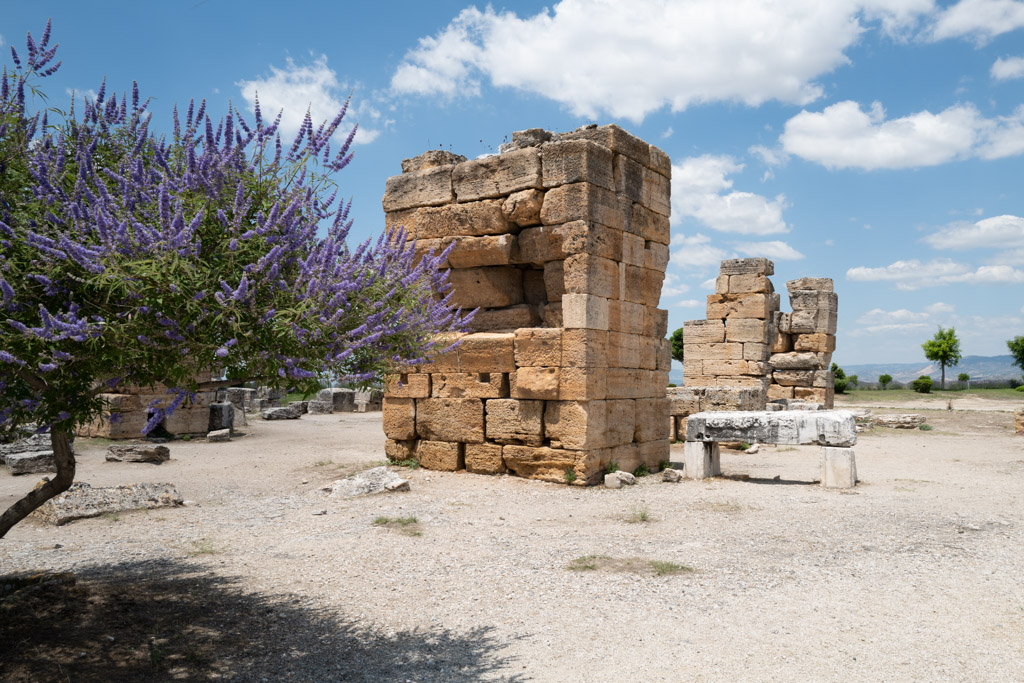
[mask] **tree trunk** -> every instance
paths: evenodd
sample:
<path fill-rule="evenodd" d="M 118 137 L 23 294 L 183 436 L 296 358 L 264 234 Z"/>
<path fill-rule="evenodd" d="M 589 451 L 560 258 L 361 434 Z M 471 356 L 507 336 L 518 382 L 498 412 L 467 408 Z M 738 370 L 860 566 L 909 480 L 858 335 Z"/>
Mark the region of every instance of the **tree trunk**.
<path fill-rule="evenodd" d="M 945 390 L 945 363 L 940 362 L 941 372 L 941 390 Z"/>
<path fill-rule="evenodd" d="M 51 444 L 54 454 L 57 470 L 56 476 L 39 488 L 34 489 L 7 509 L 0 518 L 0 538 L 4 537 L 11 528 L 48 500 L 68 489 L 73 482 L 76 468 L 75 457 L 72 451 L 68 435 L 62 431 L 56 430 L 51 433 Z"/>

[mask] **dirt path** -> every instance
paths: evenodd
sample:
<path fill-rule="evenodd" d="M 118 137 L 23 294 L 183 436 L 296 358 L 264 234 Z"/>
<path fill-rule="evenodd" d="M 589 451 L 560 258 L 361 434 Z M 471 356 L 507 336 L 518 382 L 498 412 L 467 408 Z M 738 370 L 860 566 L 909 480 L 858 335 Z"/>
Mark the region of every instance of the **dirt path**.
<path fill-rule="evenodd" d="M 57 529 L 24 522 L 0 542 L 0 575 L 41 570 L 74 572 L 77 585 L 44 584 L 0 602 L 0 678 L 15 680 L 422 680 L 655 681 L 702 680 L 1023 680 L 1024 667 L 1024 437 L 1015 437 L 1005 413 L 961 410 L 927 413 L 933 432 L 881 430 L 863 435 L 856 448 L 861 485 L 846 493 L 817 487 L 817 448 L 763 448 L 760 454 L 724 453 L 724 479 L 668 484 L 653 476 L 622 490 L 572 488 L 517 479 L 407 470 L 412 492 L 345 501 L 322 498 L 318 486 L 384 458 L 379 415 L 305 416 L 300 421 L 251 422 L 247 436 L 229 443 L 174 442 L 171 461 L 159 466 L 105 463 L 101 446 L 83 447 L 79 478 L 96 486 L 135 481 L 172 481 L 193 506 L 80 521 Z M 24 492 L 33 479 L 0 474 L 0 506 Z M 417 522 L 376 526 L 378 517 Z"/>

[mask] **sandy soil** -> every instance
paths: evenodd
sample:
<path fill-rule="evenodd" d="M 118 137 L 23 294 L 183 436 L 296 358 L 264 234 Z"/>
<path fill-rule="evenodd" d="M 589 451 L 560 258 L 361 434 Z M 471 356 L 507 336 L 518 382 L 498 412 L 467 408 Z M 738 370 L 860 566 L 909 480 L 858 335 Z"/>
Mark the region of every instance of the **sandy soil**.
<path fill-rule="evenodd" d="M 17 591 L 0 601 L 0 678 L 12 680 L 518 680 L 557 681 L 1024 680 L 1024 438 L 1012 435 L 1012 403 L 1000 403 L 997 410 L 962 410 L 926 412 L 933 431 L 876 430 L 862 435 L 856 449 L 861 484 L 853 491 L 823 490 L 817 483 L 817 448 L 762 447 L 760 454 L 723 453 L 724 478 L 668 484 L 653 475 L 624 490 L 568 487 L 519 479 L 405 470 L 413 491 L 348 501 L 323 498 L 319 486 L 384 458 L 379 415 L 305 416 L 299 421 L 251 422 L 246 436 L 230 443 L 174 442 L 170 461 L 162 465 L 106 463 L 102 445 L 80 445 L 79 479 L 97 486 L 139 481 L 171 481 L 195 505 L 86 520 L 55 528 L 25 521 L 0 542 L 0 575 L 42 571 L 72 572 L 76 585 L 55 580 Z M 35 480 L 0 473 L 0 505 L 8 505 Z M 412 525 L 373 525 L 379 517 L 417 519 Z"/>

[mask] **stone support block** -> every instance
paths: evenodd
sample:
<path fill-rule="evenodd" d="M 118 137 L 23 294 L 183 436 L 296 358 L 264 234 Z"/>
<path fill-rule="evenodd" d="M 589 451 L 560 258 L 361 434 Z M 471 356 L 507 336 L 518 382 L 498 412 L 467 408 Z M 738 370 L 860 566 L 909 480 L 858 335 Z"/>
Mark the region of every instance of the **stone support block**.
<path fill-rule="evenodd" d="M 493 475 L 507 472 L 502 455 L 503 446 L 497 444 L 484 443 L 480 444 L 466 444 L 464 448 L 465 469 L 472 473 Z"/>
<path fill-rule="evenodd" d="M 579 450 L 602 448 L 607 444 L 607 407 L 605 401 L 550 401 L 545 404 L 544 413 L 544 435 L 554 443 L 558 442 L 561 447 Z"/>
<path fill-rule="evenodd" d="M 668 178 L 645 168 L 641 203 L 644 207 L 667 218 L 671 213 L 670 197 L 671 191 L 670 182 Z"/>
<path fill-rule="evenodd" d="M 814 290 L 790 290 L 790 303 L 794 311 L 801 310 L 812 310 L 837 311 L 838 305 L 838 298 L 835 292 Z"/>
<path fill-rule="evenodd" d="M 455 245 L 448 257 L 448 262 L 452 268 L 460 269 L 487 266 L 501 266 L 511 264 L 513 251 L 516 241 L 516 235 L 505 234 L 476 237 L 461 237 L 454 240 Z"/>
<path fill-rule="evenodd" d="M 787 353 L 793 350 L 792 335 L 780 332 L 777 329 L 772 337 L 770 348 L 770 352 L 774 354 L 777 353 Z"/>
<path fill-rule="evenodd" d="M 542 444 L 544 432 L 543 420 L 544 401 L 535 400 L 494 399 L 486 401 L 486 436 L 488 440 L 504 443 L 523 443 L 536 446 Z"/>
<path fill-rule="evenodd" d="M 689 343 L 684 330 L 685 352 L 685 358 L 695 360 L 741 360 L 743 356 L 743 344 L 736 342 L 710 343 Z"/>
<path fill-rule="evenodd" d="M 585 126 L 571 132 L 559 134 L 556 139 L 563 140 L 575 140 L 580 139 L 593 141 L 617 154 L 624 155 L 645 165 L 651 164 L 651 148 L 649 144 L 625 131 L 617 125 L 610 124 L 603 126 Z M 664 160 L 662 160 L 659 168 L 664 166 Z"/>
<path fill-rule="evenodd" d="M 649 209 L 640 203 L 632 204 L 630 219 L 629 231 L 642 237 L 648 241 L 668 246 L 671 238 L 670 222 L 668 216 Z"/>
<path fill-rule="evenodd" d="M 566 292 L 565 287 L 565 280 L 564 261 L 549 261 L 544 264 L 543 273 L 543 278 L 545 287 L 545 291 L 548 302 L 561 302 L 562 298 Z"/>
<path fill-rule="evenodd" d="M 433 206 L 450 203 L 454 198 L 452 187 L 452 174 L 454 166 L 445 165 L 391 177 L 386 180 L 383 208 L 386 212 L 424 206 Z"/>
<path fill-rule="evenodd" d="M 819 354 L 808 352 L 790 352 L 792 353 L 776 354 L 771 355 L 770 360 L 771 365 L 776 371 L 789 370 L 816 370 L 823 367 L 823 359 Z"/>
<path fill-rule="evenodd" d="M 635 401 L 635 421 L 634 440 L 639 443 L 665 440 L 669 439 L 668 428 L 669 401 L 665 398 L 642 398 Z"/>
<path fill-rule="evenodd" d="M 659 385 L 652 378 L 652 372 L 640 369 L 614 368 L 608 368 L 605 390 L 605 396 L 610 399 L 621 398 L 648 398 L 652 387 Z M 659 386 L 666 386 L 667 381 Z"/>
<path fill-rule="evenodd" d="M 666 337 L 668 333 L 668 314 L 667 310 L 657 308 L 653 306 L 646 306 L 644 312 L 644 324 L 643 333 L 647 336 L 660 339 Z"/>
<path fill-rule="evenodd" d="M 735 317 L 739 318 L 767 320 L 771 311 L 770 304 L 771 296 L 764 293 L 752 293 L 748 294 L 713 294 L 707 296 L 707 316 L 709 320 Z"/>
<path fill-rule="evenodd" d="M 636 417 L 636 401 L 631 399 L 603 400 L 605 413 L 604 418 L 606 426 L 603 441 L 604 447 L 613 447 L 631 443 L 634 441 Z"/>
<path fill-rule="evenodd" d="M 668 245 L 658 243 L 653 241 L 645 240 L 644 262 L 643 266 L 648 269 L 664 273 L 669 262 L 670 256 L 670 251 Z"/>
<path fill-rule="evenodd" d="M 546 192 L 541 212 L 541 220 L 544 225 L 553 225 L 579 221 L 597 223 L 620 231 L 624 229 L 628 219 L 614 192 L 588 182 L 581 182 L 552 188 Z"/>
<path fill-rule="evenodd" d="M 503 308 L 489 309 L 479 309 L 469 325 L 469 329 L 473 332 L 492 332 L 512 330 L 523 327 L 533 327 L 541 323 L 541 318 L 537 307 L 526 304 L 522 304 Z"/>
<path fill-rule="evenodd" d="M 563 324 L 565 328 L 580 328 L 600 330 L 609 330 L 609 299 L 588 294 L 572 293 L 565 293 L 562 298 L 562 308 Z"/>
<path fill-rule="evenodd" d="M 481 399 L 432 398 L 417 400 L 415 410 L 416 432 L 420 438 L 431 440 L 470 443 L 480 443 L 484 441 L 484 405 Z"/>
<path fill-rule="evenodd" d="M 604 330 L 582 329 L 565 329 L 562 333 L 562 368 L 578 367 L 583 368 L 604 368 L 608 366 L 608 332 Z"/>
<path fill-rule="evenodd" d="M 461 443 L 442 441 L 423 440 L 419 442 L 417 449 L 417 460 L 423 468 L 433 470 L 454 472 L 465 468 L 464 449 L 465 445 Z"/>
<path fill-rule="evenodd" d="M 500 398 L 508 398 L 510 390 L 508 374 L 500 372 L 488 373 L 437 373 L 432 376 L 431 387 L 431 398 L 479 398 L 483 399 Z"/>
<path fill-rule="evenodd" d="M 612 191 L 616 189 L 613 171 L 613 153 L 607 148 L 588 140 L 569 140 L 565 141 L 548 143 L 541 148 L 541 158 L 544 187 L 549 188 L 575 183 L 588 182 Z"/>
<path fill-rule="evenodd" d="M 540 225 L 541 221 L 540 216 L 544 193 L 536 189 L 528 189 L 513 193 L 502 202 L 502 212 L 507 221 L 521 227 Z"/>
<path fill-rule="evenodd" d="M 799 334 L 794 336 L 792 342 L 794 351 L 800 352 L 831 353 L 835 351 L 836 345 L 836 339 L 834 335 L 822 333 L 815 333 L 811 334 Z"/>
<path fill-rule="evenodd" d="M 730 342 L 748 342 L 764 344 L 768 344 L 770 327 L 768 321 L 761 319 L 746 319 L 733 317 L 726 320 L 725 339 Z"/>
<path fill-rule="evenodd" d="M 721 475 L 720 454 L 720 448 L 718 443 L 714 442 L 688 441 L 684 445 L 684 476 L 690 479 L 705 479 Z"/>
<path fill-rule="evenodd" d="M 526 148 L 502 154 L 463 162 L 454 167 L 451 181 L 455 196 L 460 203 L 488 198 L 502 197 L 518 191 L 534 188 L 539 190 L 542 186 L 541 163 L 539 151 L 535 148 Z"/>
<path fill-rule="evenodd" d="M 547 447 L 536 448 L 531 446 L 505 445 L 503 449 L 503 459 L 506 467 L 518 476 L 557 483 L 566 483 L 566 471 L 571 470 L 575 471 L 576 461 L 579 455 L 576 451 L 558 449 Z"/>
<path fill-rule="evenodd" d="M 514 332 L 514 347 L 515 363 L 517 367 L 559 367 L 562 363 L 562 341 L 563 333 L 561 329 L 541 328 L 520 328 Z"/>
<path fill-rule="evenodd" d="M 793 280 L 787 282 L 787 291 L 806 290 L 816 290 L 826 292 L 832 292 L 834 288 L 832 279 L 826 278 L 816 278 L 806 277 Z"/>
<path fill-rule="evenodd" d="M 563 400 L 600 400 L 606 397 L 606 385 L 608 369 L 604 368 L 562 367 L 559 374 L 558 399 Z"/>
<path fill-rule="evenodd" d="M 856 443 L 856 433 L 854 415 L 848 411 L 796 411 L 788 412 L 736 411 L 702 412 L 689 416 L 687 427 L 687 441 L 743 441 L 754 443 L 793 445 L 816 444 L 826 446 L 850 447 Z"/>
<path fill-rule="evenodd" d="M 799 387 L 809 387 L 813 385 L 814 375 L 814 370 L 775 370 L 772 375 L 774 383 L 782 386 Z"/>
<path fill-rule="evenodd" d="M 515 336 L 513 332 L 484 332 L 470 334 L 462 337 L 459 345 L 456 350 L 458 354 L 458 367 L 462 372 L 477 373 L 514 372 L 515 368 L 514 342 Z"/>
<path fill-rule="evenodd" d="M 419 442 L 415 440 L 400 440 L 386 439 L 385 444 L 385 453 L 387 458 L 394 462 L 400 462 L 416 458 L 417 446 Z"/>
<path fill-rule="evenodd" d="M 616 155 L 614 162 L 614 175 L 615 189 L 620 196 L 625 196 L 632 202 L 643 203 L 644 197 L 645 166 L 634 160 L 622 155 Z"/>
<path fill-rule="evenodd" d="M 208 424 L 208 432 L 226 429 L 233 431 L 235 411 L 234 405 L 230 402 L 223 402 L 219 403 L 211 403 Z"/>
<path fill-rule="evenodd" d="M 857 473 L 854 450 L 850 448 L 830 447 L 821 447 L 820 459 L 821 469 L 821 485 L 826 488 L 839 488 L 844 489 L 856 487 L 857 479 Z"/>
<path fill-rule="evenodd" d="M 456 269 L 450 270 L 450 279 L 453 289 L 452 304 L 465 309 L 511 306 L 523 302 L 522 271 L 516 268 L 504 266 L 493 266 L 476 268 Z"/>
<path fill-rule="evenodd" d="M 768 388 L 767 397 L 769 401 L 781 399 L 792 399 L 794 396 L 794 387 L 790 386 L 784 386 L 773 382 Z"/>
<path fill-rule="evenodd" d="M 726 321 L 709 319 L 710 320 L 694 320 L 684 322 L 684 342 L 686 346 L 687 357 L 691 354 L 691 345 L 720 343 L 726 341 Z"/>
<path fill-rule="evenodd" d="M 633 334 L 643 334 L 647 320 L 647 306 L 633 302 L 609 300 L 608 305 L 608 329 Z"/>
<path fill-rule="evenodd" d="M 774 274 L 774 266 L 772 261 L 766 258 L 760 257 L 756 258 L 734 259 L 722 260 L 720 267 L 720 273 L 726 275 L 762 275 L 769 276 Z"/>
<path fill-rule="evenodd" d="M 619 264 L 609 259 L 588 254 L 574 254 L 566 259 L 563 264 L 564 274 L 564 289 L 565 293 L 592 295 L 609 299 L 619 299 L 620 292 Z"/>
<path fill-rule="evenodd" d="M 517 369 L 511 377 L 511 398 L 518 399 L 556 400 L 559 398 L 561 369 L 557 367 L 525 367 Z"/>
<path fill-rule="evenodd" d="M 641 236 L 629 233 L 622 233 L 622 259 L 621 263 L 644 268 L 647 251 L 646 247 L 647 241 Z"/>
<path fill-rule="evenodd" d="M 415 439 L 417 435 L 416 424 L 416 400 L 409 398 L 398 398 L 386 397 L 383 402 L 382 411 L 383 428 L 387 438 L 398 441 Z M 314 409 L 308 412 L 314 413 L 318 411 Z"/>

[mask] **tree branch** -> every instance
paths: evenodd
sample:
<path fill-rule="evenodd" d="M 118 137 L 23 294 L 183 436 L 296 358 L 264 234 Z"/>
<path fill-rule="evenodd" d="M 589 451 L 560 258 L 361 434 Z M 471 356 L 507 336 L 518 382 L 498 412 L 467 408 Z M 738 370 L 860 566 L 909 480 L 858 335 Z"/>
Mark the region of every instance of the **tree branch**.
<path fill-rule="evenodd" d="M 22 498 L 9 507 L 0 518 L 0 538 L 4 537 L 9 530 L 48 500 L 67 490 L 73 482 L 76 468 L 75 458 L 67 434 L 62 431 L 52 431 L 51 436 L 51 443 L 57 468 L 57 473 L 53 480 L 47 482 L 42 486 L 32 490 Z"/>

